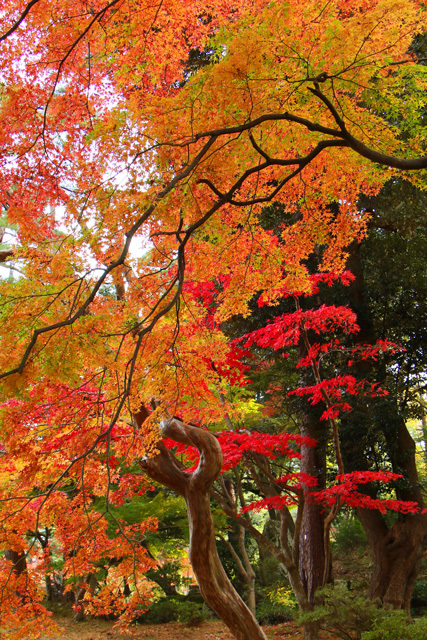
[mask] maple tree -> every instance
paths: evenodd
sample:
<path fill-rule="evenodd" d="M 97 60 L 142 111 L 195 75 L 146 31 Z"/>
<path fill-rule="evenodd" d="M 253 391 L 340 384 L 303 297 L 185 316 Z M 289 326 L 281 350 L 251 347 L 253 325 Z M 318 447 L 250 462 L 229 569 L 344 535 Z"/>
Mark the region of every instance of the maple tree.
<path fill-rule="evenodd" d="M 321 300 L 347 302 L 357 314 L 362 331 L 350 334 L 346 342 L 350 351 L 362 343 L 374 343 L 379 336 L 404 342 L 406 348 L 398 352 L 385 351 L 380 358 L 355 359 L 348 371 L 361 382 L 367 377 L 372 381 L 380 381 L 390 392 L 388 396 L 370 399 L 366 396 L 352 397 L 353 412 L 340 415 L 340 438 L 342 446 L 344 467 L 348 471 L 377 468 L 379 463 L 405 477 L 394 487 L 398 498 L 418 502 L 420 509 L 416 514 L 402 514 L 396 519 L 384 518 L 378 510 L 356 509 L 366 532 L 373 559 L 370 590 L 371 596 L 395 607 L 409 609 L 411 598 L 426 540 L 426 520 L 421 477 L 417 471 L 415 442 L 404 422 L 416 409 L 411 391 L 413 380 L 422 380 L 425 368 L 423 347 L 425 322 L 422 287 L 426 285 L 423 261 L 418 262 L 418 250 L 423 255 L 423 193 L 394 180 L 381 197 L 370 198 L 369 203 L 375 214 L 373 229 L 380 228 L 361 246 L 352 244 L 348 263 L 357 275 L 339 294 L 328 295 L 328 291 L 323 287 Z M 310 595 L 324 582 L 325 574 L 331 569 L 326 565 L 325 540 L 322 534 L 325 515 L 312 504 L 306 509 L 301 538 L 302 571 Z M 328 431 L 320 419 L 321 412 L 302 404 L 299 408 L 301 432 L 318 440 L 318 446 L 308 451 L 301 463 L 301 468 L 317 477 L 322 487 L 327 473 L 327 457 Z M 290 410 L 283 404 L 283 396 L 290 385 L 285 378 L 275 391 L 273 404 L 286 414 Z M 404 207 L 403 200 L 395 197 L 401 190 L 410 196 L 411 207 Z M 280 357 L 276 357 L 273 379 L 280 377 Z M 414 234 L 413 226 L 419 220 L 422 226 L 419 235 Z M 369 496 L 380 496 L 378 489 L 369 488 Z M 324 357 L 320 351 L 322 366 L 331 369 Z M 279 325 L 270 332 L 280 336 Z M 412 315 L 412 305 L 418 310 Z M 387 277 L 383 275 L 387 264 Z M 277 316 L 278 310 L 270 309 Z"/>
<path fill-rule="evenodd" d="M 380 340 L 376 344 L 364 345 L 359 341 L 354 347 L 345 346 L 335 337 L 338 327 L 350 336 L 358 333 L 354 313 L 349 308 L 323 305 L 316 309 L 309 307 L 303 311 L 297 299 L 297 312 L 278 315 L 266 326 L 251 333 L 247 345 L 256 344 L 275 351 L 304 343 L 304 357 L 300 358 L 298 366 L 311 368 L 315 385 L 306 386 L 290 393 L 310 397 L 311 404 L 326 403 L 326 409 L 319 413 L 320 425 L 318 432 L 328 439 L 329 432 L 324 421 L 330 418 L 339 472 L 336 485 L 326 488 L 322 453 L 312 460 L 310 452 L 319 448 L 302 444 L 305 449 L 300 473 L 282 476 L 273 470 L 272 463 L 259 460 L 260 448 L 255 442 L 250 446 L 251 436 L 245 436 L 247 453 L 250 457 L 249 467 L 259 492 L 266 498 L 254 504 L 251 508 L 283 509 L 291 504 L 299 504 L 295 525 L 289 512 L 279 514 L 281 524 L 280 545 L 282 549 L 273 551 L 273 555 L 288 568 L 290 580 L 302 608 L 307 607 L 307 600 L 312 601 L 316 589 L 328 582 L 330 567 L 329 530 L 339 508 L 346 506 L 354 507 L 369 520 L 371 514 L 384 513 L 387 508 L 396 509 L 406 518 L 409 526 L 425 521 L 424 503 L 419 491 L 419 483 L 410 476 L 405 476 L 406 491 L 397 485 L 397 495 L 409 502 L 388 499 L 380 501 L 364 491 L 363 485 L 378 480 L 387 482 L 402 476 L 388 472 L 380 472 L 377 464 L 375 473 L 369 470 L 345 474 L 337 431 L 336 419 L 347 414 L 358 395 L 360 405 L 373 398 L 376 403 L 389 392 L 363 379 L 356 380 L 354 375 L 337 375 L 329 379 L 320 377 L 320 359 L 324 370 L 328 356 L 342 361 L 340 366 L 356 368 L 357 364 L 370 363 L 387 354 L 389 358 L 396 352 L 396 346 L 386 340 Z M 330 506 L 330 510 L 320 509 L 320 548 L 317 539 L 307 542 L 317 511 L 316 503 Z M 238 515 L 230 499 L 229 493 L 224 486 L 221 492 L 215 494 L 227 514 L 236 519 Z M 244 524 L 256 539 L 271 550 L 271 543 L 248 522 Z M 292 497 L 279 495 L 281 482 L 296 483 L 293 489 L 295 493 Z M 337 278 L 332 274 L 318 274 L 311 279 L 316 283 L 325 280 L 330 284 Z M 355 278 L 345 272 L 341 278 L 347 285 Z M 392 602 L 394 578 L 390 578 L 390 593 L 388 602 Z M 415 543 L 411 553 L 416 558 L 420 551 Z M 408 574 L 413 579 L 413 566 L 408 565 Z M 318 339 L 310 344 L 309 332 Z M 401 522 L 395 524 L 393 531 L 403 527 Z M 400 590 L 404 593 L 407 589 L 403 580 Z M 305 433 L 305 442 L 315 442 Z M 311 570 L 307 576 L 303 569 L 308 565 Z M 312 292 L 316 298 L 319 291 L 317 287 Z M 261 295 L 257 305 L 264 306 Z M 375 570 L 376 581 L 381 572 Z M 268 436 L 263 435 L 264 441 L 268 443 Z M 396 606 L 401 606 L 401 601 L 395 601 Z M 320 333 L 324 339 L 318 343 Z M 307 519 L 307 529 L 302 528 Z M 242 513 L 247 511 L 249 507 L 244 507 Z M 396 567 L 396 574 L 402 575 Z"/>
<path fill-rule="evenodd" d="M 217 297 L 216 323 L 237 313 L 248 314 L 248 303 L 258 290 L 270 304 L 286 291 L 310 291 L 306 260 L 319 244 L 325 246 L 322 270 L 342 270 L 347 245 L 365 233 L 366 217 L 356 209 L 359 193 L 375 194 L 393 170 L 413 172 L 427 168 L 421 115 L 426 71 L 409 49 L 414 36 L 425 31 L 423 2 L 380 0 L 274 4 L 264 0 L 167 1 L 147 7 L 138 0 L 34 0 L 18 3 L 6 0 L 1 7 L 0 194 L 10 224 L 18 225 L 18 240 L 0 258 L 20 276 L 0 283 L 2 326 L 0 361 L 2 388 L 2 546 L 17 554 L 28 551 L 27 533 L 53 523 L 72 553 L 66 562 L 70 575 L 87 576 L 91 565 L 107 552 L 119 562 L 94 600 L 107 611 L 124 575 L 134 575 L 134 595 L 146 596 L 141 574 L 151 563 L 137 543 L 150 521 L 130 531 L 119 521 L 122 546 L 106 535 L 104 518 L 92 506 L 96 497 L 123 499 L 144 488 L 139 467 L 186 494 L 189 511 L 200 509 L 208 524 L 210 484 L 221 468 L 218 440 L 208 432 L 191 426 L 190 421 L 217 422 L 233 411 L 222 392 L 229 376 L 244 376 L 224 336 L 205 321 L 205 312 L 186 284 L 213 282 L 221 266 L 224 287 Z M 172 464 L 159 438 L 159 419 L 165 435 L 200 446 L 208 464 L 188 476 Z M 216 561 L 212 531 L 204 539 L 224 588 L 236 604 L 227 622 L 237 637 L 247 637 L 249 620 L 254 638 L 263 637 L 255 620 L 232 592 Z M 281 228 L 281 242 L 257 223 L 262 206 L 273 200 L 283 204 L 296 221 Z M 39 613 L 31 566 L 25 574 L 26 621 Z M 201 551 L 193 548 L 192 559 L 201 582 L 209 580 Z M 163 408 L 186 422 L 177 421 L 158 410 L 149 417 L 142 408 L 158 397 Z M 20 593 L 15 573 L 5 564 L 8 594 Z M 210 65 L 190 64 L 191 53 L 204 52 Z M 351 388 L 349 377 L 322 391 L 323 397 L 344 382 Z M 218 597 L 205 586 L 208 601 Z"/>
<path fill-rule="evenodd" d="M 312 596 L 301 577 L 300 556 L 300 540 L 301 526 L 306 509 L 315 501 L 330 506 L 330 511 L 324 521 L 325 568 L 329 566 L 329 528 L 339 509 L 344 506 L 366 510 L 395 510 L 404 513 L 414 514 L 420 510 L 420 503 L 389 499 L 377 500 L 361 491 L 358 487 L 374 482 L 389 482 L 401 477 L 388 471 L 367 471 L 344 474 L 335 421 L 339 414 L 351 410 L 349 403 L 343 398 L 358 395 L 374 397 L 385 395 L 386 391 L 364 381 L 357 383 L 353 375 L 337 376 L 328 380 L 320 380 L 318 356 L 339 351 L 346 354 L 350 367 L 355 359 L 372 360 L 385 351 L 392 353 L 396 347 L 386 341 L 380 341 L 376 344 L 347 349 L 335 338 L 326 342 L 307 345 L 309 355 L 300 360 L 299 366 L 312 368 L 317 385 L 295 390 L 300 395 L 309 395 L 312 403 L 324 402 L 327 406 L 321 418 L 331 421 L 340 473 L 336 484 L 326 489 L 318 486 L 318 478 L 302 472 L 277 473 L 275 459 L 284 454 L 290 459 L 301 456 L 289 446 L 295 443 L 306 448 L 315 446 L 316 442 L 310 438 L 287 434 L 278 435 L 236 430 L 221 432 L 218 437 L 224 457 L 223 473 L 234 467 L 243 461 L 256 485 L 256 491 L 264 498 L 248 505 L 242 490 L 241 474 L 234 474 L 235 487 L 230 479 L 220 479 L 219 487 L 211 492 L 226 514 L 247 531 L 286 568 L 299 605 L 302 610 L 310 610 Z M 301 310 L 297 301 L 298 311 L 277 317 L 271 324 L 246 336 L 246 347 L 254 343 L 277 350 L 298 345 L 302 336 L 307 343 L 309 331 L 319 334 L 335 332 L 338 328 L 349 334 L 356 332 L 355 315 L 348 308 L 322 306 L 318 309 Z M 185 495 L 190 479 L 180 471 L 177 463 L 167 450 L 175 447 L 177 441 L 184 445 L 178 448 L 176 454 L 186 453 L 189 460 L 197 460 L 201 448 L 196 439 L 192 441 L 187 427 L 178 420 L 165 421 L 164 430 L 173 439 L 165 441 L 166 447 L 159 456 L 145 463 L 149 473 L 155 479 Z M 247 514 L 250 510 L 266 509 L 277 510 L 280 523 L 279 545 L 275 546 L 269 538 L 254 527 Z M 213 303 L 218 286 L 224 286 L 224 279 L 219 278 L 217 284 L 206 282 L 189 288 L 202 300 L 207 311 L 205 321 L 213 331 L 218 328 L 215 324 Z M 206 561 L 211 552 L 204 550 L 202 563 L 197 557 L 193 561 L 205 599 L 211 603 L 210 594 L 204 592 Z M 208 518 L 205 512 L 203 518 L 195 517 L 197 525 L 197 539 L 209 539 L 209 530 L 199 524 Z M 317 637 L 317 626 L 309 621 L 305 625 L 306 637 Z M 320 274 L 311 279 L 315 282 L 325 280 L 331 284 L 337 278 L 332 274 Z M 288 508 L 293 506 L 298 506 L 295 524 Z M 204 465 L 212 457 L 213 443 L 210 456 L 203 446 Z M 352 274 L 344 273 L 341 279 L 348 283 Z M 202 439 L 215 441 L 210 434 L 205 433 Z M 317 586 L 326 583 L 328 573 L 321 575 L 323 582 Z M 283 470 L 283 461 L 277 468 Z M 258 304 L 264 304 L 261 296 Z M 229 417 L 226 423 L 232 427 Z"/>

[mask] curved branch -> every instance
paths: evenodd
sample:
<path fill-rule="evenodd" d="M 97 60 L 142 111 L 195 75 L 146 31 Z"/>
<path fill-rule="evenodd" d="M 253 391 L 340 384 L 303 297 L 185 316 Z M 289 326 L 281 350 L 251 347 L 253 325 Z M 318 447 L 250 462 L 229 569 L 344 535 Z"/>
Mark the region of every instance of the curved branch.
<path fill-rule="evenodd" d="M 89 295 L 76 312 L 70 317 L 65 320 L 39 328 L 34 331 L 25 351 L 18 366 L 3 373 L 0 373 L 0 379 L 5 378 L 16 373 L 22 374 L 34 347 L 37 342 L 40 335 L 71 325 L 84 314 L 95 298 L 102 285 L 109 274 L 118 267 L 124 264 L 128 254 L 133 236 L 148 219 L 155 210 L 159 202 L 175 188 L 176 184 L 188 176 L 207 152 L 214 142 L 214 138 L 210 138 L 204 145 L 194 158 L 192 162 L 188 165 L 174 177 L 154 199 L 154 201 L 126 233 L 125 236 L 126 239 L 119 257 L 107 267 L 93 287 Z M 155 316 L 156 321 L 162 316 L 169 311 L 171 305 L 168 305 Z M 217 210 L 218 206 L 216 204 L 202 219 L 201 224 Z M 183 250 L 179 259 L 183 262 Z M 187 237 L 182 246 L 184 247 L 188 239 Z M 155 325 L 151 324 L 150 329 Z"/>
<path fill-rule="evenodd" d="M 352 136 L 351 134 L 347 133 L 345 139 L 353 150 L 361 156 L 373 162 L 384 166 L 407 171 L 413 171 L 427 168 L 427 156 L 411 159 L 398 158 L 372 149 Z"/>
<path fill-rule="evenodd" d="M 7 32 L 0 36 L 0 42 L 6 40 L 20 25 L 24 20 L 27 15 L 33 6 L 37 4 L 41 0 L 31 0 L 26 6 L 24 10 L 18 19 Z"/>
<path fill-rule="evenodd" d="M 144 460 L 141 464 L 149 476 L 170 487 L 175 481 L 185 499 L 188 513 L 190 534 L 189 557 L 204 600 L 226 624 L 237 640 L 267 640 L 265 635 L 251 612 L 232 586 L 224 570 L 216 550 L 215 533 L 210 504 L 210 490 L 213 482 L 221 470 L 222 454 L 220 446 L 215 436 L 201 428 L 187 424 L 176 418 L 168 416 L 160 421 L 162 435 L 184 444 L 196 447 L 201 455 L 196 472 L 188 474 L 172 466 L 172 455 L 160 446 L 159 453 L 154 459 Z M 140 427 L 149 414 L 145 407 L 134 417 Z M 182 476 L 187 476 L 187 481 L 182 480 Z"/>
<path fill-rule="evenodd" d="M 212 136 L 216 138 L 225 135 L 229 135 L 250 130 L 265 122 L 272 121 L 285 121 L 301 125 L 310 131 L 316 132 L 331 136 L 337 141 L 345 142 L 344 146 L 348 146 L 359 155 L 371 161 L 381 165 L 398 169 L 411 171 L 427 168 L 427 156 L 413 159 L 400 158 L 377 151 L 367 146 L 349 133 L 335 108 L 325 95 L 318 88 L 309 90 L 322 100 L 332 114 L 340 129 L 335 129 L 321 125 L 310 120 L 288 113 L 266 114 L 243 124 L 199 133 L 189 143 L 198 141 L 202 138 Z M 266 153 L 259 151 L 266 159 Z M 283 165 L 288 161 L 282 161 Z"/>
<path fill-rule="evenodd" d="M 8 258 L 13 257 L 14 253 L 14 250 L 12 249 L 8 249 L 10 250 L 4 250 L 0 251 L 0 263 L 2 263 L 6 262 Z"/>
<path fill-rule="evenodd" d="M 221 471 L 223 458 L 221 447 L 216 437 L 208 431 L 198 427 L 189 425 L 176 418 L 168 418 L 160 422 L 160 427 L 164 436 L 172 439 L 177 442 L 197 448 L 200 454 L 199 463 L 196 470 L 190 475 L 190 482 L 193 490 L 208 491 L 213 482 Z"/>
<path fill-rule="evenodd" d="M 427 156 L 411 159 L 398 158 L 375 150 L 369 147 L 359 140 L 350 134 L 346 127 L 344 122 L 331 102 L 324 93 L 319 90 L 318 86 L 314 89 L 309 87 L 309 90 L 324 103 L 334 118 L 340 128 L 341 136 L 355 152 L 364 157 L 372 162 L 382 165 L 398 169 L 412 171 L 427 168 Z"/>
<path fill-rule="evenodd" d="M 335 137 L 340 137 L 342 133 L 338 130 L 318 124 L 307 119 L 286 112 L 284 113 L 275 113 L 262 115 L 241 125 L 237 125 L 233 127 L 226 127 L 198 133 L 194 137 L 193 141 L 197 141 L 206 137 L 217 137 L 239 133 L 250 130 L 265 122 L 272 121 L 286 121 L 302 125 L 311 131 L 316 132 Z"/>

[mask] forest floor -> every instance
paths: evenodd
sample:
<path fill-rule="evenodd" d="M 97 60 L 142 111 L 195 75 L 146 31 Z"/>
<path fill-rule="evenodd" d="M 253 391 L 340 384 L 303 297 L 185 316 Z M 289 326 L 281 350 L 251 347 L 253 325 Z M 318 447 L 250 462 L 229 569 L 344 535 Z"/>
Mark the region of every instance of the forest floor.
<path fill-rule="evenodd" d="M 60 635 L 55 637 L 59 640 L 233 640 L 233 637 L 225 626 L 221 622 L 215 621 L 204 622 L 197 626 L 190 626 L 184 623 L 173 623 L 154 625 L 144 624 L 136 625 L 130 634 L 124 634 L 118 628 L 114 628 L 114 622 L 108 622 L 100 620 L 90 620 L 78 623 L 69 618 L 55 617 L 55 621 L 63 630 Z M 268 640 L 301 640 L 302 636 L 300 630 L 295 623 L 288 622 L 277 625 L 264 627 Z M 40 639 L 44 640 L 44 636 Z"/>

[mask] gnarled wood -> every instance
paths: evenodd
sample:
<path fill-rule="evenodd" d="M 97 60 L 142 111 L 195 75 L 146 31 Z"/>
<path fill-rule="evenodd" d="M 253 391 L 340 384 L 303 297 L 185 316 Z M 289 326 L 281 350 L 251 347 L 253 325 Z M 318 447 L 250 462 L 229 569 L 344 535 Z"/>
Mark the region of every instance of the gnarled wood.
<path fill-rule="evenodd" d="M 215 534 L 210 505 L 210 488 L 222 468 L 222 453 L 219 443 L 213 434 L 200 428 L 186 424 L 175 418 L 170 417 L 160 421 L 162 436 L 173 439 L 177 442 L 196 447 L 201 455 L 196 471 L 189 473 L 184 472 L 170 452 L 160 442 L 158 447 L 159 453 L 152 458 L 141 460 L 140 464 L 149 477 L 172 489 L 184 497 L 188 511 L 190 535 L 189 557 L 204 600 L 226 624 L 237 640 L 266 640 L 266 637 L 252 613 L 237 593 L 231 584 L 218 557 L 215 540 Z M 150 413 L 143 407 L 134 417 L 139 428 Z"/>

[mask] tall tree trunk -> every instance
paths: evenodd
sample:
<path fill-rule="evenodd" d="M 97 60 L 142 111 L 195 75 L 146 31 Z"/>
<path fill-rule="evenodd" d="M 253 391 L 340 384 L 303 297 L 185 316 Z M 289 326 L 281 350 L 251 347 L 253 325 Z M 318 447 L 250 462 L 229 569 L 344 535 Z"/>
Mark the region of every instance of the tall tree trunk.
<path fill-rule="evenodd" d="M 310 499 L 310 492 L 323 489 L 326 464 L 326 453 L 321 441 L 324 440 L 324 435 L 327 430 L 326 424 L 320 424 L 321 430 L 319 434 L 319 424 L 306 414 L 301 417 L 301 435 L 315 438 L 319 444 L 315 447 L 302 447 L 301 471 L 318 478 L 318 485 L 314 488 L 304 487 L 304 510 L 302 520 L 300 538 L 300 571 L 302 582 L 306 591 L 309 602 L 313 602 L 316 590 L 321 587 L 330 579 L 331 569 L 328 562 L 328 567 L 325 566 L 327 561 L 325 551 L 326 546 L 324 526 L 324 508 Z"/>
<path fill-rule="evenodd" d="M 346 471 L 367 468 L 366 449 L 369 445 L 366 434 L 369 430 L 368 426 L 380 428 L 385 439 L 389 458 L 394 472 L 402 474 L 403 478 L 396 490 L 397 498 L 414 502 L 418 504 L 420 512 L 412 515 L 400 514 L 397 521 L 390 527 L 379 511 L 358 509 L 358 515 L 366 533 L 372 556 L 373 565 L 369 595 L 395 608 L 409 610 L 411 597 L 418 573 L 420 561 L 427 541 L 427 514 L 423 514 L 424 502 L 419 481 L 415 458 L 416 450 L 415 444 L 400 414 L 397 399 L 388 398 L 382 405 L 380 399 L 375 399 L 377 410 L 377 416 L 373 415 L 373 406 L 365 405 L 342 419 L 342 428 L 348 430 L 349 437 L 346 443 Z M 356 343 L 374 344 L 376 340 L 369 307 L 365 296 L 364 278 L 359 243 L 351 244 L 347 266 L 356 277 L 349 287 L 350 303 L 356 313 L 360 331 L 356 337 Z M 366 359 L 355 365 L 355 371 L 362 377 L 369 376 L 373 368 L 373 361 Z M 358 437 L 350 438 L 350 430 L 358 428 Z"/>
<path fill-rule="evenodd" d="M 299 534 L 301 517 L 304 507 L 303 499 L 299 505 L 294 534 L 293 545 L 290 544 L 288 533 L 289 528 L 288 515 L 285 508 L 280 511 L 280 527 L 279 540 L 277 544 L 271 541 L 271 536 L 261 532 L 252 525 L 249 519 L 237 513 L 217 490 L 212 490 L 211 494 L 221 507 L 224 513 L 247 530 L 257 542 L 259 546 L 263 548 L 265 552 L 270 553 L 282 567 L 286 570 L 290 584 L 297 601 L 298 606 L 301 612 L 308 612 L 312 611 L 312 605 L 308 600 L 306 592 L 300 576 L 299 565 L 300 556 L 299 549 Z M 320 627 L 317 623 L 307 622 L 303 624 L 304 640 L 319 640 Z"/>
<path fill-rule="evenodd" d="M 223 542 L 228 548 L 234 560 L 240 575 L 246 585 L 247 593 L 247 605 L 255 617 L 256 613 L 256 598 L 255 587 L 256 575 L 249 558 L 246 548 L 246 530 L 241 523 L 235 522 L 232 530 L 228 532 L 228 540 L 220 536 Z M 240 499 L 240 508 L 245 507 L 245 502 L 241 482 L 241 477 L 239 471 L 235 467 L 234 472 L 234 482 L 229 478 L 221 478 L 221 483 L 228 497 L 231 507 L 237 512 L 240 510 L 238 506 Z"/>
<path fill-rule="evenodd" d="M 192 473 L 185 473 L 171 453 L 166 449 L 161 441 L 158 445 L 158 454 L 152 458 L 141 460 L 140 464 L 149 477 L 173 490 L 183 496 L 186 502 L 189 519 L 190 536 L 189 557 L 204 600 L 228 627 L 237 640 L 266 640 L 266 637 L 254 616 L 232 586 L 225 572 L 217 553 L 215 539 L 215 534 L 210 505 L 210 489 L 222 467 L 222 452 L 219 444 L 214 435 L 200 428 L 188 425 L 172 417 L 168 417 L 160 421 L 162 435 L 181 443 L 196 447 L 200 454 L 199 467 Z M 133 417 L 140 428 L 150 413 L 144 408 Z"/>
<path fill-rule="evenodd" d="M 256 600 L 255 585 L 256 575 L 250 562 L 245 546 L 245 530 L 243 526 L 236 524 L 237 534 L 237 545 L 240 553 L 240 557 L 229 538 L 228 540 L 221 536 L 220 537 L 229 550 L 234 560 L 240 575 L 246 585 L 247 593 L 246 603 L 248 607 L 255 616 L 256 614 Z"/>
<path fill-rule="evenodd" d="M 367 510 L 360 510 L 358 514 L 361 522 L 366 532 L 372 555 L 373 565 L 369 594 L 372 599 L 376 599 L 397 609 L 409 610 L 410 603 L 426 541 L 426 517 L 420 515 L 406 516 L 404 522 L 396 522 L 390 530 L 379 512 Z"/>
<path fill-rule="evenodd" d="M 396 433 L 386 433 L 386 439 L 389 445 L 393 469 L 404 476 L 401 487 L 396 490 L 398 499 L 416 502 L 419 506 L 421 512 L 414 514 L 401 514 L 398 521 L 390 528 L 380 527 L 369 514 L 361 512 L 360 518 L 366 532 L 372 551 L 374 566 L 370 590 L 370 595 L 396 608 L 409 610 L 411 597 L 418 573 L 420 563 L 427 541 L 427 514 L 422 513 L 424 504 L 419 482 L 415 458 L 416 446 L 403 420 L 399 418 Z"/>
<path fill-rule="evenodd" d="M 300 535 L 300 574 L 309 602 L 313 604 L 315 591 L 331 579 L 331 570 L 330 555 L 325 553 L 330 540 L 325 539 L 326 534 L 324 525 L 325 515 L 324 507 L 310 499 L 310 492 L 324 489 L 326 485 L 326 449 L 330 434 L 327 423 L 319 419 L 324 408 L 310 406 L 305 403 L 300 407 L 300 432 L 302 436 L 315 439 L 318 444 L 314 447 L 302 446 L 301 471 L 316 478 L 318 483 L 316 487 L 304 487 L 304 507 Z M 312 384 L 312 380 L 308 371 L 301 379 L 302 386 Z M 306 357 L 307 353 L 305 345 L 300 342 L 300 358 Z"/>

